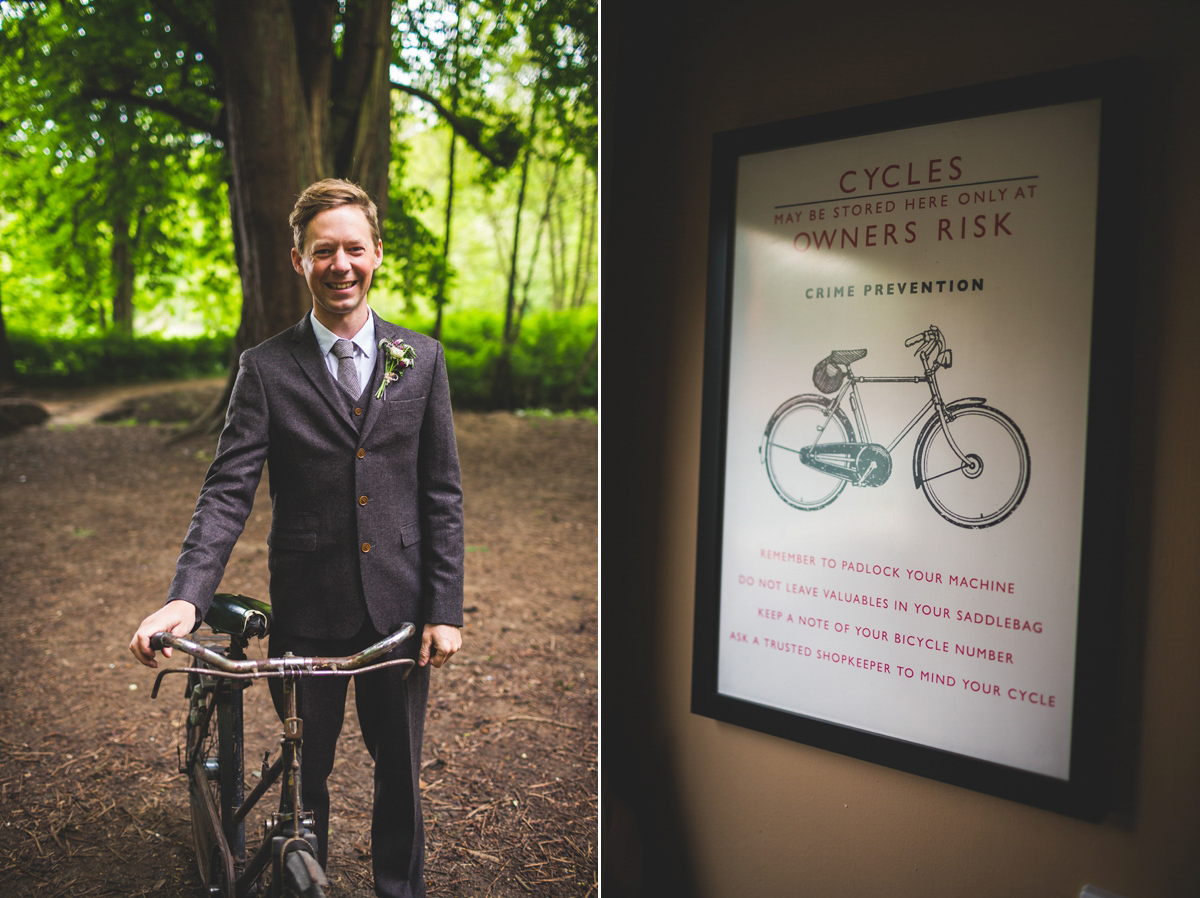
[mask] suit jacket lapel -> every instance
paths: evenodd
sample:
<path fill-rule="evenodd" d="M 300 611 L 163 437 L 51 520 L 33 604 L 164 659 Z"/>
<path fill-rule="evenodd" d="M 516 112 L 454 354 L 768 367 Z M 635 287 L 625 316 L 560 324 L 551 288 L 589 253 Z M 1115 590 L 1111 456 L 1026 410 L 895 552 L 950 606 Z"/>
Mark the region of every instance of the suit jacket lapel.
<path fill-rule="evenodd" d="M 340 389 L 330 375 L 323 359 L 307 313 L 295 328 L 292 340 L 292 353 L 297 363 L 312 384 L 315 391 L 329 407 L 334 416 L 350 431 L 354 433 L 354 427 L 346 417 L 344 408 L 338 406 L 336 400 L 342 399 L 334 392 Z"/>
<path fill-rule="evenodd" d="M 365 395 L 366 409 L 366 416 L 361 433 L 361 439 L 365 440 L 382 411 L 386 399 L 376 399 L 375 394 L 382 383 L 385 367 L 385 352 L 377 346 L 380 340 L 386 339 L 390 341 L 399 338 L 399 330 L 392 324 L 383 320 L 371 310 L 375 320 L 375 337 L 377 345 L 376 356 L 372 376 L 366 388 L 369 395 Z M 394 390 L 398 383 L 389 386 Z"/>

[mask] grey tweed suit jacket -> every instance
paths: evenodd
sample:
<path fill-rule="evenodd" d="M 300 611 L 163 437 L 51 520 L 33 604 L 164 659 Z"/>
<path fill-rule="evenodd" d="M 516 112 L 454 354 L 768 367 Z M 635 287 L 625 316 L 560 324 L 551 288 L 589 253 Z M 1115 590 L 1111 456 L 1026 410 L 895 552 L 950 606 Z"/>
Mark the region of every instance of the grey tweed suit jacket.
<path fill-rule="evenodd" d="M 184 599 L 195 605 L 200 619 L 211 603 L 230 554 L 245 525 L 265 462 L 272 505 L 268 560 L 274 631 L 307 638 L 345 639 L 357 635 L 367 616 L 380 634 L 392 633 L 404 622 L 461 625 L 464 551 L 461 483 L 444 356 L 439 342 L 376 317 L 376 339 L 402 339 L 415 348 L 415 365 L 387 387 L 383 400 L 373 398 L 384 372 L 384 352 L 378 353 L 373 377 L 355 403 L 328 374 L 307 314 L 298 324 L 243 354 L 216 456 L 207 475 L 177 565 L 167 600 Z"/>

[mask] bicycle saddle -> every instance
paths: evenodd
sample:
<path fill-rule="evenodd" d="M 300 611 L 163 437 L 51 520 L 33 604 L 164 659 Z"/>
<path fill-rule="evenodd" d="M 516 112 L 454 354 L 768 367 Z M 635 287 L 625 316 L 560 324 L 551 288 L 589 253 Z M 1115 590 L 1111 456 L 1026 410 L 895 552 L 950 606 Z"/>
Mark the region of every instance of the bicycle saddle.
<path fill-rule="evenodd" d="M 246 596 L 223 593 L 219 593 L 214 596 L 213 602 L 203 620 L 215 631 L 232 636 L 246 639 L 263 637 L 269 632 L 271 621 L 271 608 L 269 604 Z"/>
<path fill-rule="evenodd" d="M 863 358 L 867 355 L 867 349 L 859 349 L 855 350 L 833 350 L 828 358 L 836 364 L 850 364 Z"/>

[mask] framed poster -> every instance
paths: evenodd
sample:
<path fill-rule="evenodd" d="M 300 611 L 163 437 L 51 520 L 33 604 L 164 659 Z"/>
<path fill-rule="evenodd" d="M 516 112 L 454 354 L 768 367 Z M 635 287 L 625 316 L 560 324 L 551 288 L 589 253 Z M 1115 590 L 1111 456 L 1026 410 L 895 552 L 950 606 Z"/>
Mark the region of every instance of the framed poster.
<path fill-rule="evenodd" d="M 1104 813 L 1121 565 L 1128 393 L 1126 369 L 1136 211 L 1138 66 L 1112 63 L 721 133 L 714 138 L 692 711 L 696 713 L 1087 819 Z"/>

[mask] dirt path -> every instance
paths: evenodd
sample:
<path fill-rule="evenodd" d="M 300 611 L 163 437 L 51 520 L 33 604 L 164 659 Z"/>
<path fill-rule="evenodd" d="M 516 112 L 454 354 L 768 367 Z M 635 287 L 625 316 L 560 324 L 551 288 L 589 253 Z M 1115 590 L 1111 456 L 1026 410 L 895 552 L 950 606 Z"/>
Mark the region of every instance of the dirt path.
<path fill-rule="evenodd" d="M 132 422 L 171 420 L 171 410 L 203 408 L 220 383 L 43 396 L 54 415 L 52 424 L 0 440 L 0 721 L 0 896 L 181 896 L 199 893 L 191 857 L 185 781 L 177 771 L 176 750 L 182 730 L 182 702 L 168 683 L 157 701 L 150 700 L 151 675 L 133 661 L 125 646 L 135 624 L 162 599 L 215 440 L 200 438 L 170 445 L 168 425 Z M 428 874 L 431 896 L 587 896 L 596 890 L 596 426 L 590 422 L 469 413 L 457 415 L 467 512 L 467 624 L 463 651 L 434 677 L 422 778 L 428 827 Z M 362 747 L 351 701 L 334 776 L 330 869 L 334 897 L 367 898 L 372 894 L 369 857 L 370 761 Z M 264 485 L 221 588 L 266 598 L 265 538 L 270 508 Z M 247 690 L 247 767 L 277 745 L 278 729 L 264 687 Z M 122 425 L 85 423 L 117 406 Z"/>

